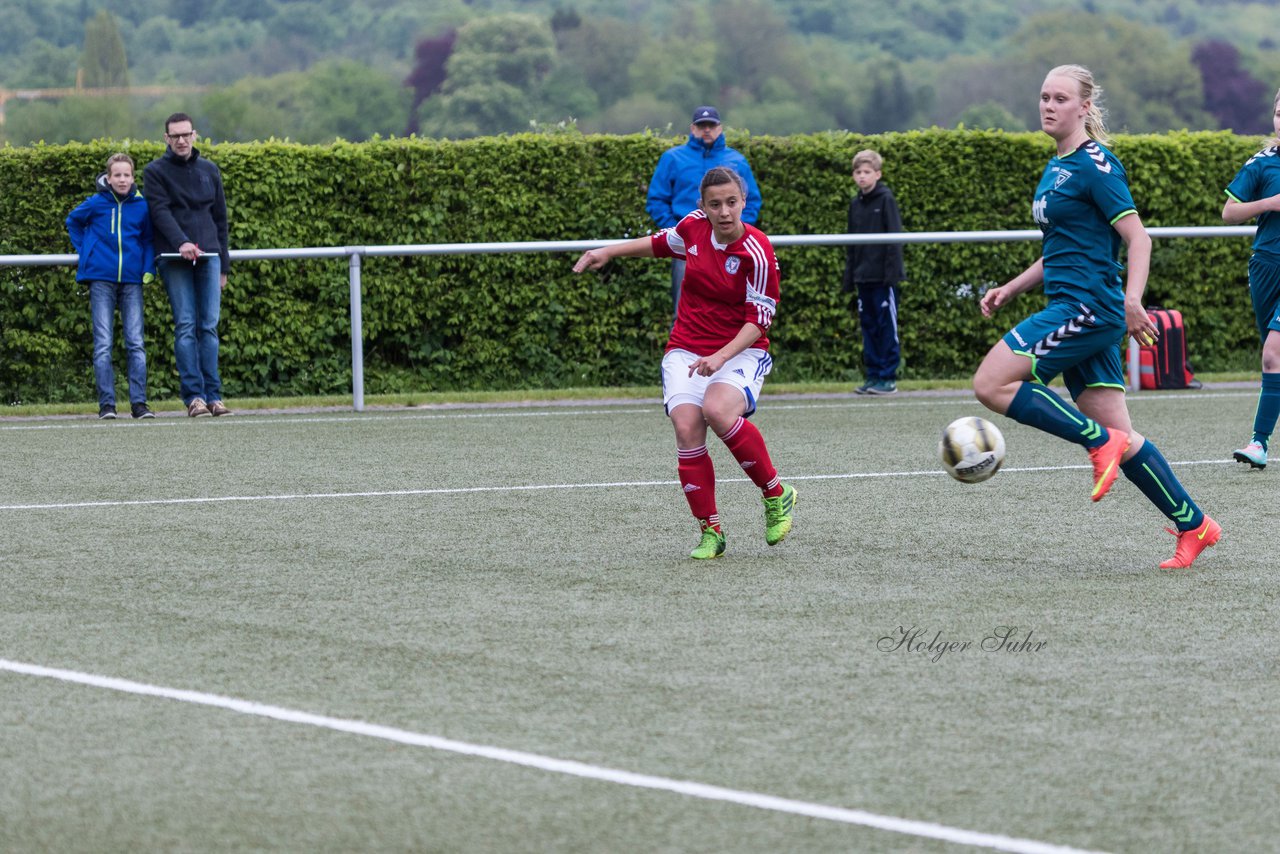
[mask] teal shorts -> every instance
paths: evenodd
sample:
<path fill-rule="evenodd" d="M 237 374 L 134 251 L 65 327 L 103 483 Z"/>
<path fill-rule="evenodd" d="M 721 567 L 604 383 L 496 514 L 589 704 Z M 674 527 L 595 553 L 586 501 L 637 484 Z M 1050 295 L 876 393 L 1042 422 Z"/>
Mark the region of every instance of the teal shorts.
<path fill-rule="evenodd" d="M 1015 353 L 1031 358 L 1032 379 L 1046 385 L 1060 374 L 1073 399 L 1089 387 L 1112 387 L 1122 389 L 1126 388 L 1121 346 L 1127 333 L 1124 322 L 1103 318 L 1081 303 L 1059 300 L 1051 303 L 1043 310 L 1021 322 L 1002 338 Z"/>
<path fill-rule="evenodd" d="M 1256 253 L 1249 261 L 1249 274 L 1250 292 L 1257 325 L 1261 339 L 1264 343 L 1270 331 L 1280 332 L 1280 266 L 1269 259 L 1260 258 Z"/>

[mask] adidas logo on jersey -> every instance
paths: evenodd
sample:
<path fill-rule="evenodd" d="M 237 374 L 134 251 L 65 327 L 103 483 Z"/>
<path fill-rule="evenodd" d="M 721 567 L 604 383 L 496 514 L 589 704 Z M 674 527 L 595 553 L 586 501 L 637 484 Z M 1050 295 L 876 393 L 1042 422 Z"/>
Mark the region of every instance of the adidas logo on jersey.
<path fill-rule="evenodd" d="M 697 244 L 692 244 L 687 247 L 687 254 L 695 256 L 699 255 L 698 254 Z"/>

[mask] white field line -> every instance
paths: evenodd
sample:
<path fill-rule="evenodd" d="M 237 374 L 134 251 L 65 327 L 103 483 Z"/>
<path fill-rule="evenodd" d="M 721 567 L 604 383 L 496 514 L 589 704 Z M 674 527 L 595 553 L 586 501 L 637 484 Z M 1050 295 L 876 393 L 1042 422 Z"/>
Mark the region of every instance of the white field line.
<path fill-rule="evenodd" d="M 539 484 L 395 490 L 198 497 L 86 501 L 39 504 L 0 505 L 0 512 L 167 505 L 372 498 L 544 491 L 678 486 L 680 482 L 673 480 L 653 481 L 601 482 L 564 484 Z M 847 480 L 945 476 L 945 472 L 938 470 L 851 473 L 787 476 L 786 481 Z M 1002 468 L 1001 473 L 1051 472 L 1090 469 L 1088 465 L 1050 466 Z M 1171 466 L 1216 465 L 1238 465 L 1232 460 L 1171 461 Z M 718 483 L 748 483 L 749 478 L 721 478 Z"/>
<path fill-rule="evenodd" d="M 633 787 L 663 791 L 705 800 L 725 802 L 760 809 L 879 829 L 907 835 L 1022 854 L 1083 854 L 1080 849 L 994 834 L 971 831 L 928 822 L 905 819 L 694 782 L 636 773 L 504 748 L 471 743 L 354 720 L 336 718 L 224 696 L 146 684 L 133 681 L 0 659 L 0 670 L 122 692 L 229 710 L 234 712 L 507 763 L 545 771 Z"/>
<path fill-rule="evenodd" d="M 360 413 L 308 416 L 242 414 L 229 418 L 218 419 L 219 424 L 262 425 L 351 422 L 419 421 L 515 418 L 579 417 L 586 415 L 653 415 L 664 418 L 660 401 L 603 408 L 558 407 L 551 409 L 507 409 L 499 408 L 441 412 L 417 412 L 409 410 L 387 414 Z M 970 395 L 953 397 L 903 398 L 863 400 L 839 400 L 804 402 L 771 401 L 766 397 L 760 401 L 761 412 L 825 409 L 908 408 L 964 405 L 983 410 Z M 86 416 L 82 420 L 47 423 L 0 423 L 0 432 L 43 431 L 82 429 L 121 429 L 127 421 L 104 427 L 96 418 Z M 1256 399 L 1257 391 L 1237 392 L 1232 391 L 1189 396 L 1184 393 L 1146 393 L 1129 399 L 1130 403 L 1152 401 L 1177 400 L 1183 402 L 1201 402 L 1240 397 Z M 185 418 L 162 418 L 134 424 L 144 429 L 179 426 L 192 420 Z"/>

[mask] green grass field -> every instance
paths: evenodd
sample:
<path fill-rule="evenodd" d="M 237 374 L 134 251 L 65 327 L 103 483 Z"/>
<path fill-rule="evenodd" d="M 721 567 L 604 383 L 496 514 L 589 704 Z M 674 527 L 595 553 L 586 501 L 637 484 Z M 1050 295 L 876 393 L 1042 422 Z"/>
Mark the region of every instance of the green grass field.
<path fill-rule="evenodd" d="M 1100 505 L 1090 503 L 1087 459 L 1079 449 L 998 417 L 1010 450 L 1002 472 L 986 484 L 965 487 L 941 474 L 935 447 L 943 424 L 981 409 L 964 394 L 914 393 L 883 399 L 766 396 L 757 418 L 783 476 L 799 488 L 796 529 L 779 547 L 764 546 L 759 494 L 713 441 L 729 552 L 706 565 L 686 559 L 697 537 L 675 479 L 674 438 L 659 405 L 647 402 L 440 408 L 99 422 L 89 418 L 0 421 L 0 851 L 921 851 L 1077 849 L 1144 852 L 1276 850 L 1280 829 L 1278 471 L 1251 472 L 1228 460 L 1253 421 L 1253 389 L 1212 389 L 1134 396 L 1133 417 L 1226 532 L 1189 572 L 1156 568 L 1174 549 L 1162 516 L 1124 479 Z M 892 639 L 918 629 L 920 639 L 971 643 L 941 654 L 895 647 Z M 1038 647 L 982 650 L 1001 626 Z"/>

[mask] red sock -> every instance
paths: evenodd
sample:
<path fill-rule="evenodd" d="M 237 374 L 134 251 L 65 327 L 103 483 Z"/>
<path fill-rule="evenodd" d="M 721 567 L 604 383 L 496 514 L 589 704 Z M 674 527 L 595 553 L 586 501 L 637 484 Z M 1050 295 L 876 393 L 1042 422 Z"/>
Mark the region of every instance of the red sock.
<path fill-rule="evenodd" d="M 705 445 L 692 449 L 678 449 L 678 473 L 681 484 L 692 513 L 699 521 L 702 528 L 710 526 L 720 531 L 719 519 L 715 497 L 715 474 L 712 460 Z"/>
<path fill-rule="evenodd" d="M 763 436 L 757 428 L 744 418 L 740 417 L 730 430 L 720 437 L 726 446 L 752 481 L 763 490 L 766 497 L 776 497 L 782 490 L 776 470 L 771 461 Z"/>

